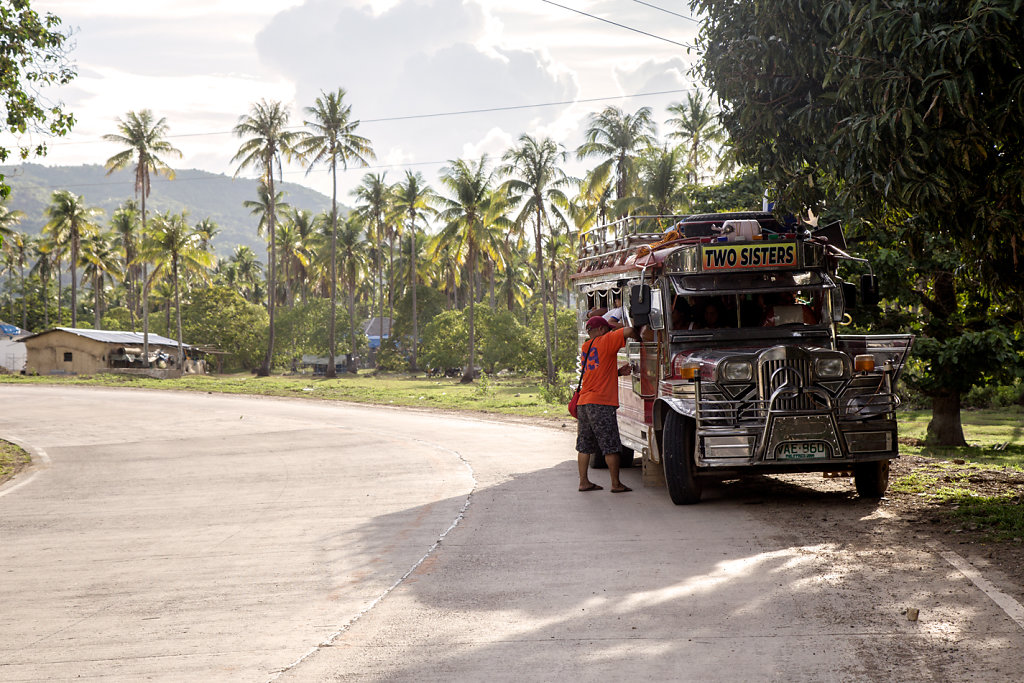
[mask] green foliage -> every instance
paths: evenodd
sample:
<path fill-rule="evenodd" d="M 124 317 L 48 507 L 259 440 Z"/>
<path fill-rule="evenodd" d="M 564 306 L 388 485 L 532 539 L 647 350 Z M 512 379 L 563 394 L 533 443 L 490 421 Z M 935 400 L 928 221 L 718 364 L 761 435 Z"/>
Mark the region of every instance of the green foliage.
<path fill-rule="evenodd" d="M 1024 41 L 1020 40 L 1022 13 L 1020 0 L 954 1 L 917 0 L 883 4 L 870 0 L 834 0 L 823 3 L 783 0 L 770 5 L 719 0 L 693 0 L 692 7 L 705 15 L 699 42 L 705 53 L 697 71 L 723 101 L 724 121 L 739 162 L 757 168 L 765 180 L 773 184 L 781 207 L 798 212 L 807 207 L 852 207 L 857 214 L 878 220 L 897 214 L 913 215 L 927 231 L 950 237 L 977 275 L 974 287 L 1005 298 L 1021 314 L 1024 283 L 1018 264 L 1024 238 L 1024 110 L 1020 105 L 1024 58 Z"/>
<path fill-rule="evenodd" d="M 468 328 L 464 312 L 460 310 L 443 311 L 435 317 L 423 328 L 421 343 L 419 347 L 420 364 L 426 368 L 444 369 L 464 367 L 467 362 Z"/>
<path fill-rule="evenodd" d="M 291 308 L 281 306 L 276 309 L 275 318 L 275 358 L 274 365 L 278 367 L 290 367 L 292 359 L 301 359 L 301 355 L 327 356 L 327 344 L 330 315 L 330 300 L 317 298 L 296 305 Z M 341 349 L 348 347 L 348 316 L 343 307 L 339 306 L 337 311 L 335 329 L 336 338 L 340 341 L 338 355 L 348 352 Z M 357 338 L 365 340 L 365 336 L 357 334 Z"/>
<path fill-rule="evenodd" d="M 74 123 L 73 115 L 63 110 L 63 105 L 44 101 L 39 93 L 50 86 L 66 85 L 76 76 L 75 69 L 66 62 L 66 43 L 69 35 L 60 31 L 60 18 L 48 13 L 42 17 L 30 7 L 28 0 L 11 0 L 0 5 L 0 107 L 4 114 L 0 133 L 17 135 L 38 132 L 61 136 L 69 132 Z M 20 158 L 25 159 L 32 155 L 41 156 L 46 154 L 45 145 L 41 143 L 34 146 L 19 145 L 17 152 Z M 0 198 L 6 198 L 11 192 L 0 173 Z M 5 146 L 0 146 L 0 163 L 5 162 L 11 151 Z"/>
<path fill-rule="evenodd" d="M 695 186 L 692 191 L 691 212 L 695 214 L 728 211 L 752 211 L 761 209 L 764 190 L 763 181 L 755 169 L 747 168 L 717 185 Z"/>
<path fill-rule="evenodd" d="M 494 373 L 504 369 L 519 372 L 542 369 L 545 364 L 542 331 L 533 330 L 525 326 L 506 310 L 494 311 L 480 305 L 476 309 L 476 340 L 477 361 L 486 373 Z M 438 369 L 465 368 L 468 361 L 468 308 L 460 311 L 446 311 L 439 314 L 424 328 L 420 348 L 421 366 Z"/>
<path fill-rule="evenodd" d="M 260 306 L 247 302 L 236 292 L 226 286 L 212 286 L 191 291 L 190 300 L 182 305 L 183 340 L 191 344 L 207 344 L 229 353 L 224 362 L 225 368 L 238 368 L 251 369 L 258 366 L 262 360 L 262 347 L 265 341 L 268 323 L 266 311 Z"/>
<path fill-rule="evenodd" d="M 111 308 L 104 312 L 101 321 L 102 329 L 107 330 L 132 331 L 132 320 L 131 313 L 127 307 L 120 306 Z M 137 327 L 140 323 L 137 318 L 135 322 Z"/>
<path fill-rule="evenodd" d="M 385 372 L 395 372 L 408 369 L 409 362 L 397 344 L 396 339 L 384 339 L 377 351 L 376 362 L 377 370 Z"/>
<path fill-rule="evenodd" d="M 529 369 L 540 369 L 537 365 L 537 360 L 543 356 L 543 343 L 536 333 L 520 323 L 513 314 L 505 310 L 492 311 L 484 307 L 478 307 L 476 314 L 476 324 L 477 344 L 480 352 L 479 361 L 486 372 L 492 373 L 503 370 L 523 371 Z"/>

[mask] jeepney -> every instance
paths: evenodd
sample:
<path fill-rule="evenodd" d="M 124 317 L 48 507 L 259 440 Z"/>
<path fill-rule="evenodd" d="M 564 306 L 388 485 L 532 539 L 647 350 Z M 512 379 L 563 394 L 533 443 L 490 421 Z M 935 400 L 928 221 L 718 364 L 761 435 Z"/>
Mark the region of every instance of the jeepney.
<path fill-rule="evenodd" d="M 849 255 L 841 227 L 836 223 L 820 229 L 780 223 L 771 213 L 753 212 L 679 216 L 629 217 L 582 234 L 574 281 L 581 342 L 587 337 L 582 324 L 594 309 L 608 308 L 621 295 L 629 324 L 643 331 L 639 341 L 629 339 L 618 364 L 629 363 L 632 373 L 619 378 L 619 423 L 625 466 L 639 456 L 645 485 L 665 485 L 676 505 L 697 503 L 707 478 L 733 478 L 762 473 L 822 472 L 832 476 L 852 475 L 859 496 L 877 499 L 887 490 L 890 460 L 898 457 L 895 385 L 914 340 L 910 334 L 858 335 L 841 333 L 857 305 L 877 305 L 877 281 L 866 261 Z M 592 465 L 602 466 L 603 459 L 595 456 Z"/>

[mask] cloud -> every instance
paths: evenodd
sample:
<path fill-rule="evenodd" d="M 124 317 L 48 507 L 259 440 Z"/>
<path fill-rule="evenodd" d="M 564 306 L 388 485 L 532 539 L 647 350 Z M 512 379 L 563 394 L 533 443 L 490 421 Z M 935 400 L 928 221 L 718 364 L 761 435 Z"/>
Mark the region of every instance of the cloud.
<path fill-rule="evenodd" d="M 559 108 L 510 111 L 374 123 L 375 118 L 505 107 L 531 103 L 573 100 L 579 90 L 572 74 L 539 51 L 521 48 L 506 48 L 489 41 L 489 18 L 479 5 L 458 0 L 405 0 L 377 13 L 366 7 L 341 6 L 321 0 L 310 0 L 303 5 L 278 14 L 257 37 L 256 47 L 263 62 L 296 83 L 297 101 L 309 104 L 322 89 L 346 88 L 355 117 L 365 121 L 365 132 L 379 148 L 407 150 L 419 161 L 452 159 L 462 152 L 464 145 L 478 145 L 497 128 L 513 139 L 529 125 L 549 123 L 558 118 Z"/>

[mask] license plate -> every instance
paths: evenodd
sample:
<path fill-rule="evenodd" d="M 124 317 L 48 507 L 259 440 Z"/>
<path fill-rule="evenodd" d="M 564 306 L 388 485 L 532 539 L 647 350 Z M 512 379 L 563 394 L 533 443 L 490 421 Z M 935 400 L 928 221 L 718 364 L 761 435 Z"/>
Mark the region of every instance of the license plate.
<path fill-rule="evenodd" d="M 787 442 L 780 444 L 777 448 L 776 453 L 777 457 L 784 459 L 801 459 L 822 458 L 830 456 L 830 446 L 826 442 L 816 441 L 810 441 L 808 442 Z"/>

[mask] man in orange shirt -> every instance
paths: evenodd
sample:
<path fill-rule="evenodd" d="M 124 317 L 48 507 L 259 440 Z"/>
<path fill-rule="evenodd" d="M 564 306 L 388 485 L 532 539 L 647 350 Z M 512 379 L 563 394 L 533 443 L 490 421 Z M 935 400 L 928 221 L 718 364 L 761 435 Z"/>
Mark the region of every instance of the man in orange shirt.
<path fill-rule="evenodd" d="M 624 327 L 613 330 L 608 320 L 600 316 L 593 316 L 585 323 L 589 338 L 581 348 L 583 374 L 577 407 L 578 431 L 576 448 L 578 452 L 579 488 L 581 492 L 599 490 L 604 488 L 588 480 L 588 470 L 592 452 L 604 454 L 611 479 L 611 489 L 612 493 L 627 492 L 631 490 L 619 481 L 619 471 L 621 444 L 616 417 L 618 405 L 618 376 L 630 373 L 629 365 L 617 368 L 617 351 L 625 346 L 625 338 L 635 336 L 633 327 Z"/>

